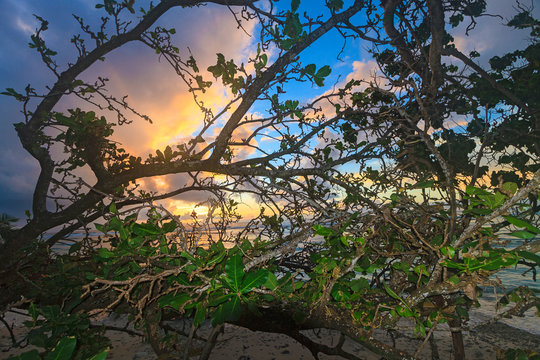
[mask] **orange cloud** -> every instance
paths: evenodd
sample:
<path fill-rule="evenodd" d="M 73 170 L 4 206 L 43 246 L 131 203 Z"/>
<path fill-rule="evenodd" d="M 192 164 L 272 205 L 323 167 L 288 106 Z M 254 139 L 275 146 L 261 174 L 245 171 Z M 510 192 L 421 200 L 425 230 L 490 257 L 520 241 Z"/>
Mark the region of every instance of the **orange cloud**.
<path fill-rule="evenodd" d="M 151 149 L 161 149 L 168 145 L 175 144 L 185 143 L 196 131 L 200 129 L 203 123 L 204 116 L 201 112 L 200 108 L 195 104 L 191 93 L 185 92 L 174 94 L 167 107 L 156 107 L 150 110 L 156 119 L 155 128 L 147 146 Z M 204 97 L 205 104 L 211 104 L 215 107 L 221 107 L 225 105 L 226 99 L 218 89 L 215 87 L 208 90 Z"/>
<path fill-rule="evenodd" d="M 153 51 L 140 43 L 132 43 L 117 50 L 106 58 L 105 62 L 95 64 L 83 77 L 93 83 L 98 75 L 109 79 L 107 94 L 121 98 L 126 94 L 128 103 L 140 113 L 147 115 L 153 120 L 153 125 L 124 111 L 135 122 L 116 128 L 113 138 L 132 154 L 144 157 L 155 150 L 187 141 L 200 129 L 203 123 L 203 115 L 193 99 L 193 95 L 183 81 L 163 58 L 159 58 Z M 231 99 L 230 95 L 222 85 L 220 79 L 216 80 L 204 69 L 216 63 L 216 53 L 223 53 L 227 59 L 232 58 L 238 64 L 245 62 L 252 51 L 254 38 L 247 34 L 254 32 L 255 21 L 242 23 L 247 33 L 238 30 L 236 21 L 228 9 L 221 6 L 210 6 L 195 8 L 176 9 L 171 14 L 177 14 L 176 18 L 170 16 L 160 20 L 166 28 L 175 27 L 177 31 L 173 38 L 173 42 L 180 50 L 180 55 L 184 60 L 193 55 L 204 79 L 210 80 L 215 84 L 204 94 L 199 95 L 205 106 L 217 113 L 221 110 L 227 101 Z M 81 104 L 74 97 L 66 107 L 75 107 Z M 114 121 L 114 113 L 105 113 L 109 120 Z M 204 19 L 205 25 L 199 26 Z"/>
<path fill-rule="evenodd" d="M 205 203 L 205 199 L 201 198 L 201 202 L 188 201 L 180 199 L 168 199 L 164 201 L 164 206 L 173 213 L 183 219 L 189 219 L 194 211 L 199 218 L 205 218 L 208 214 L 210 210 L 209 204 Z M 261 204 L 251 195 L 244 195 L 239 196 L 235 195 L 234 200 L 238 202 L 237 212 L 241 215 L 243 219 L 249 219 L 259 215 Z M 214 210 L 214 216 L 219 216 L 219 209 Z"/>

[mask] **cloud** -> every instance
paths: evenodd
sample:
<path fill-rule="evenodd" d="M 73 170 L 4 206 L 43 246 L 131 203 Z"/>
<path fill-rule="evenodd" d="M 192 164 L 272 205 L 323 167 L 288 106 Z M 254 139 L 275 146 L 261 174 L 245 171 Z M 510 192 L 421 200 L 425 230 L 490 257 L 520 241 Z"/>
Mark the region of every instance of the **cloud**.
<path fill-rule="evenodd" d="M 128 101 L 137 111 L 150 116 L 154 121 L 154 125 L 137 118 L 131 125 L 115 127 L 114 140 L 127 150 L 143 157 L 159 148 L 186 142 L 201 128 L 203 116 L 193 101 L 192 94 L 188 92 L 187 87 L 166 62 L 140 43 L 133 42 L 110 53 L 103 62 L 98 62 L 82 74 L 83 79 L 93 83 L 99 75 L 109 79 L 108 94 L 119 98 L 129 94 Z M 175 8 L 164 16 L 156 25 L 177 30 L 173 40 L 184 60 L 193 54 L 203 75 L 215 85 L 200 97 L 207 107 L 220 110 L 231 97 L 219 80 L 215 80 L 205 69 L 216 62 L 216 53 L 221 52 L 228 59 L 232 58 L 239 65 L 253 53 L 254 38 L 237 29 L 237 23 L 226 7 L 209 5 L 195 8 Z M 82 2 L 74 2 L 71 8 L 57 2 L 44 5 L 40 4 L 34 10 L 32 2 L 9 0 L 0 5 L 3 12 L 4 25 L 12 36 L 2 42 L 15 57 L 23 48 L 27 53 L 27 36 L 38 25 L 31 13 L 39 14 L 52 21 L 46 35 L 54 49 L 65 49 L 59 54 L 60 64 L 67 60 L 74 63 L 73 49 L 69 42 L 69 34 L 76 30 L 77 26 L 70 14 L 77 13 L 93 24 L 97 10 L 87 6 Z M 9 191 L 2 191 L 0 198 L 3 205 L 15 197 L 28 204 L 39 169 L 26 154 L 14 146 L 14 154 L 0 158 L 0 187 Z M 173 190 L 185 185 L 189 179 L 183 175 L 141 180 L 146 188 L 160 193 Z M 33 72 L 32 78 L 25 79 L 23 71 L 16 71 L 18 86 L 7 82 L 4 86 L 19 88 L 28 82 L 39 79 L 38 83 L 51 83 L 50 79 L 41 70 Z M 66 99 L 56 107 L 56 111 L 79 107 L 87 110 L 96 110 L 72 97 Z M 206 200 L 211 194 L 203 192 L 192 192 L 181 196 L 180 200 L 190 204 Z M 28 56 L 22 57 L 21 63 L 8 65 L 13 69 L 5 74 L 12 77 L 14 66 L 23 68 Z M 254 33 L 255 22 L 244 22 L 243 25 L 248 33 Z M 19 121 L 16 110 L 11 111 L 12 105 L 8 112 L 10 117 Z M 56 11 L 59 15 L 53 19 L 50 14 Z M 6 61 L 13 63 L 13 58 L 5 56 Z M 238 133 L 241 137 L 246 130 L 242 129 Z M 9 125 L 7 130 L 13 133 L 13 128 Z M 11 135 L 10 144 L 16 142 Z M 11 41 L 15 36 L 21 40 Z M 226 118 L 215 126 L 223 124 Z M 26 157 L 31 163 L 26 165 Z M 39 61 L 37 54 L 33 59 Z"/>
<path fill-rule="evenodd" d="M 34 33 L 35 27 L 34 25 L 22 19 L 22 18 L 17 16 L 15 21 L 16 25 L 16 27 L 28 36 Z"/>
<path fill-rule="evenodd" d="M 496 55 L 500 55 L 528 45 L 529 30 L 518 30 L 510 28 L 505 25 L 511 18 L 519 12 L 515 6 L 517 2 L 506 0 L 491 0 L 487 2 L 487 13 L 498 16 L 486 16 L 476 19 L 477 23 L 474 29 L 466 36 L 465 32 L 469 22 L 467 18 L 459 26 L 454 29 L 448 30 L 454 38 L 454 42 L 458 50 L 468 55 L 473 50 L 477 51 L 482 55 L 478 60 L 482 65 L 487 64 L 488 59 Z M 533 8 L 533 16 L 539 17 L 540 13 L 540 8 Z"/>
<path fill-rule="evenodd" d="M 361 85 L 353 87 L 351 91 L 361 91 L 365 89 L 370 82 L 374 80 L 379 72 L 379 68 L 375 60 L 369 60 L 367 61 L 352 61 L 352 70 L 347 74 L 343 80 L 336 84 L 336 88 L 343 88 L 350 80 L 358 80 L 363 81 Z M 338 100 L 337 97 L 332 98 L 332 102 L 327 99 L 317 103 L 325 117 L 333 117 L 336 113 L 336 109 L 333 103 L 339 103 L 343 104 L 348 103 L 348 98 L 346 97 L 342 100 Z M 329 95 L 335 91 L 331 89 L 324 92 L 321 96 Z M 311 100 L 311 101 L 315 100 L 318 96 Z"/>
<path fill-rule="evenodd" d="M 1 10 L 9 11 L 10 16 L 2 20 L 9 22 L 12 28 L 16 29 L 21 32 L 26 36 L 33 34 L 38 24 L 37 20 L 33 16 L 32 14 L 37 14 L 36 9 L 30 4 L 23 1 L 11 0 L 7 0 L 4 4 L 5 8 Z"/>
<path fill-rule="evenodd" d="M 38 174 L 38 164 L 34 159 L 27 155 L 21 156 L 15 149 L 3 149 L 0 153 L 0 213 L 6 213 L 20 218 L 24 218 L 24 211 L 32 208 L 32 199 L 34 187 Z"/>
<path fill-rule="evenodd" d="M 114 139 L 118 141 L 128 150 L 138 155 L 144 156 L 156 149 L 185 142 L 191 138 L 202 126 L 204 117 L 199 108 L 194 102 L 193 95 L 174 70 L 164 59 L 160 59 L 152 50 L 141 44 L 132 43 L 107 56 L 106 63 L 97 63 L 83 75 L 89 82 L 101 75 L 109 79 L 109 92 L 119 98 L 129 94 L 127 100 L 137 111 L 150 117 L 154 123 L 150 124 L 141 119 L 137 119 L 132 124 L 115 128 Z M 219 80 L 215 80 L 205 69 L 216 62 L 216 52 L 222 52 L 227 59 L 232 58 L 238 63 L 247 59 L 253 39 L 241 31 L 236 30 L 237 24 L 228 10 L 222 7 L 207 6 L 202 8 L 190 9 L 175 9 L 158 23 L 167 28 L 175 27 L 177 31 L 173 41 L 178 45 L 182 58 L 186 59 L 192 54 L 196 60 L 203 77 L 214 82 L 213 86 L 204 94 L 197 94 L 205 106 L 213 109 L 216 114 L 231 98 Z M 253 21 L 244 25 L 248 32 L 253 31 Z M 75 98 L 66 107 L 78 104 Z M 206 26 L 200 26 L 203 18 Z"/>
<path fill-rule="evenodd" d="M 38 166 L 36 161 L 29 156 L 19 157 L 12 149 L 6 149 L 0 153 L 0 183 L 12 192 L 23 194 L 30 192 L 33 192 L 35 179 L 38 173 Z M 17 169 L 21 171 L 13 173 L 12 169 Z"/>
<path fill-rule="evenodd" d="M 353 71 L 346 76 L 344 83 L 346 83 L 353 79 L 368 81 L 369 82 L 375 76 L 379 73 L 379 68 L 375 60 L 369 60 L 367 61 L 353 61 L 352 65 Z"/>

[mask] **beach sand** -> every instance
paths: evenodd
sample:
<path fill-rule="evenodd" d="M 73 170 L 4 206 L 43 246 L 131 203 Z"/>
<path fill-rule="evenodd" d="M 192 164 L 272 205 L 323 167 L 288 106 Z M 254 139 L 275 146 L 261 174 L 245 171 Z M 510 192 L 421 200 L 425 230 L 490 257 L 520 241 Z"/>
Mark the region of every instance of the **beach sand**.
<path fill-rule="evenodd" d="M 231 325 L 226 325 L 223 333 L 219 335 L 218 340 L 210 359 L 215 360 L 273 360 L 314 359 L 309 350 L 286 335 L 251 331 L 247 329 Z M 464 332 L 467 359 L 496 359 L 497 349 L 519 348 L 540 351 L 540 319 L 531 311 L 523 318 L 504 319 L 500 322 L 476 327 L 474 331 Z M 142 337 L 134 336 L 118 331 L 106 331 L 113 343 L 107 359 L 117 360 L 138 359 L 157 359 L 151 347 Z M 440 360 L 453 359 L 450 333 L 445 325 L 442 325 L 433 332 L 434 341 L 427 341 L 418 355 L 418 359 L 432 359 L 432 343 L 436 344 Z M 402 320 L 398 325 L 406 336 L 393 336 L 385 331 L 376 331 L 374 337 L 390 345 L 395 341 L 398 348 L 413 354 L 423 341 L 413 338 L 411 331 L 405 330 L 412 325 Z M 0 324 L 0 359 L 6 359 L 11 356 L 31 349 L 9 349 L 11 340 L 9 333 L 3 324 Z M 316 331 L 304 331 L 305 335 L 318 342 L 331 346 L 339 341 L 339 333 L 322 330 Z M 344 350 L 362 359 L 378 360 L 382 358 L 372 353 L 354 342 L 347 340 L 344 345 Z M 18 340 L 28 331 L 21 323 L 26 319 L 23 315 L 8 312 L 4 319 L 10 324 L 15 324 L 14 335 Z M 495 311 L 493 306 L 488 305 L 471 313 L 471 325 L 480 324 L 487 320 Z M 126 317 L 118 316 L 105 319 L 104 324 L 121 327 L 126 323 Z M 320 360 L 340 360 L 346 358 L 320 354 Z M 208 324 L 199 331 L 201 336 L 206 336 L 211 328 Z M 202 348 L 203 342 L 194 341 L 194 347 Z M 180 322 L 171 322 L 170 326 L 181 326 Z M 198 359 L 197 351 L 189 359 Z"/>

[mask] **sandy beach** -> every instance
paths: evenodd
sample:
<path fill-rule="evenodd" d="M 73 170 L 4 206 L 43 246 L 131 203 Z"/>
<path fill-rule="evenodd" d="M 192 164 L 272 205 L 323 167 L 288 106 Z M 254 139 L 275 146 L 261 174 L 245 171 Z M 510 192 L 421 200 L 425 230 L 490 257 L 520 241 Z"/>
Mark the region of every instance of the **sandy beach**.
<path fill-rule="evenodd" d="M 496 312 L 489 302 L 479 309 L 472 311 L 469 326 L 477 325 L 473 331 L 464 332 L 467 359 L 495 359 L 497 350 L 512 348 L 519 348 L 540 351 L 540 318 L 534 316 L 534 311 L 530 310 L 524 318 L 505 319 L 493 324 L 481 325 Z M 223 333 L 219 335 L 218 340 L 210 359 L 215 360 L 275 360 L 314 359 L 309 350 L 288 336 L 280 334 L 257 332 L 231 325 L 226 325 Z M 157 359 L 150 345 L 141 336 L 134 336 L 118 331 L 106 331 L 113 343 L 108 358 L 113 360 L 144 359 Z M 433 341 L 427 341 L 418 354 L 418 359 L 432 359 L 432 345 L 436 346 L 440 360 L 453 359 L 450 333 L 446 325 L 442 325 L 433 332 Z M 402 320 L 398 325 L 403 330 L 401 335 L 380 330 L 375 332 L 374 337 L 390 345 L 394 342 L 398 348 L 414 354 L 423 341 L 412 337 L 412 332 L 407 330 L 411 325 Z M 11 342 L 9 333 L 4 325 L 0 323 L 0 358 L 5 359 L 30 349 L 9 349 Z M 337 344 L 339 337 L 338 333 L 321 329 L 317 331 L 306 331 L 302 333 L 315 341 L 331 346 Z M 377 360 L 382 358 L 348 339 L 343 349 L 362 359 Z M 28 330 L 21 324 L 26 318 L 22 315 L 8 312 L 4 319 L 10 324 L 15 324 L 14 335 L 19 340 Z M 126 322 L 126 317 L 107 317 L 102 323 L 112 326 L 122 327 Z M 198 359 L 198 354 L 203 345 L 203 341 L 194 341 L 193 360 Z M 331 360 L 340 360 L 344 357 L 320 354 L 320 359 Z M 198 333 L 201 337 L 205 337 L 211 329 L 210 325 L 205 325 Z M 180 322 L 171 322 L 170 326 L 181 326 Z"/>

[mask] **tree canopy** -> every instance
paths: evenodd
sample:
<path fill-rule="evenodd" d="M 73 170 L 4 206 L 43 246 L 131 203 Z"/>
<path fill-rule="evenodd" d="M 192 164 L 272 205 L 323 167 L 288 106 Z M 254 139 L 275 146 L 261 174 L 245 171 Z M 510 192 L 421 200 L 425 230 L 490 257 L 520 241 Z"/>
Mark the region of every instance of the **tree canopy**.
<path fill-rule="evenodd" d="M 358 359 L 340 347 L 332 348 L 309 339 L 299 331 L 318 328 L 333 329 L 389 360 L 416 357 L 371 337 L 375 329 L 393 329 L 402 317 L 413 324 L 415 336 L 427 339 L 439 324 L 450 323 L 456 360 L 464 357 L 461 333 L 471 307 L 476 306 L 483 286 L 501 287 L 493 275 L 519 263 L 535 275 L 539 263 L 538 192 L 540 184 L 540 108 L 537 90 L 540 84 L 540 23 L 525 6 L 517 3 L 514 14 L 502 14 L 508 29 L 528 30 L 528 46 L 479 62 L 480 52 L 463 53 L 454 37 L 468 35 L 487 14 L 485 0 L 382 1 L 360 0 L 328 0 L 314 6 L 309 1 L 171 0 L 140 4 L 133 0 L 105 0 L 95 6 L 102 11 L 98 23 L 74 16 L 81 30 L 70 39 L 78 54 L 63 65 L 57 52 L 46 43 L 49 20 L 36 16 L 41 24 L 29 42 L 55 79 L 45 90 L 8 88 L 2 93 L 21 103 L 22 120 L 14 125 L 23 148 L 39 163 L 40 171 L 26 225 L 14 228 L 8 215 L 0 223 L 2 312 L 14 307 L 26 308 L 34 319 L 30 342 L 52 355 L 63 350 L 76 359 L 105 358 L 108 341 L 103 335 L 104 329 L 88 326 L 92 316 L 114 312 L 128 313 L 141 326 L 159 358 L 187 358 L 195 331 L 209 319 L 217 332 L 224 323 L 288 335 L 307 347 L 316 358 L 320 352 Z M 117 141 L 116 130 L 140 121 L 160 121 L 142 114 L 124 94 L 113 94 L 105 77 L 88 78 L 88 70 L 108 60 L 116 50 L 132 43 L 142 44 L 161 62 L 169 65 L 199 110 L 196 132 L 146 155 L 134 153 Z M 175 44 L 173 35 L 197 30 L 160 25 L 164 16 L 205 5 L 228 8 L 240 32 L 251 32 L 256 44 L 244 64 L 217 52 L 215 63 L 204 69 L 190 49 Z M 305 54 L 324 45 L 324 37 L 330 33 L 341 38 L 342 50 L 360 42 L 367 50 L 375 67 L 369 77 L 349 76 L 330 84 L 333 67 Z M 501 300 L 506 315 L 519 315 L 540 304 L 535 289 L 510 287 Z M 205 212 L 183 220 L 162 200 L 193 193 L 205 195 Z M 177 188 L 163 192 L 145 186 L 148 178 L 175 174 Z M 188 319 L 192 325 L 184 338 L 163 325 L 163 320 Z M 238 210 L 244 196 L 256 199 L 259 209 L 251 218 L 242 218 Z M 226 103 L 217 107 L 205 101 L 205 94 L 216 89 L 226 92 Z M 200 359 L 207 358 L 216 339 L 209 338 Z M 319 88 L 318 95 L 306 99 L 302 92 Z M 68 98 L 74 106 L 64 111 L 61 105 Z M 74 241 L 74 232 L 83 233 L 83 239 Z M 29 359 L 47 356 L 34 351 Z M 68 238 L 69 248 L 58 246 Z"/>

